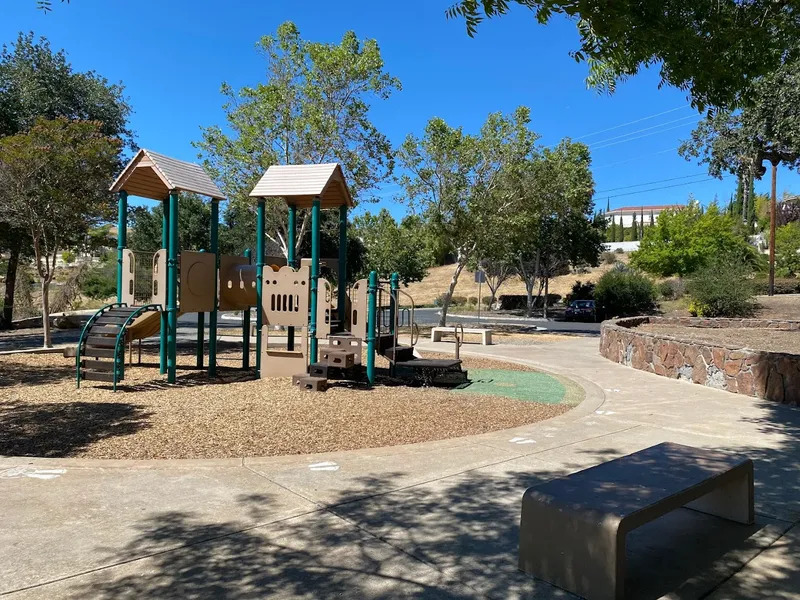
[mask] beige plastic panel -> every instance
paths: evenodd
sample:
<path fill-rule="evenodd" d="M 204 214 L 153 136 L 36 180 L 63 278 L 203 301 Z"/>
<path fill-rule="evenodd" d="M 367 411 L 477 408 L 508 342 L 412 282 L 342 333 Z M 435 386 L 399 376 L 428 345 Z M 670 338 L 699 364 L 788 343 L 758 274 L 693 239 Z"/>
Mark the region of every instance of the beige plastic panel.
<path fill-rule="evenodd" d="M 339 272 L 339 265 L 338 258 L 321 258 L 319 262 L 320 270 L 319 277 L 324 277 L 328 272 L 336 274 L 336 280 L 340 281 Z M 301 258 L 301 267 L 308 267 L 310 272 L 311 262 L 311 258 Z"/>
<path fill-rule="evenodd" d="M 135 288 L 135 263 L 136 261 L 134 253 L 130 250 L 124 248 L 122 255 L 122 287 L 121 302 L 126 303 L 130 306 L 135 304 L 135 300 L 134 292 Z"/>
<path fill-rule="evenodd" d="M 256 296 L 255 279 L 256 269 L 254 265 L 250 265 L 248 259 L 242 256 L 221 255 L 220 259 L 219 280 L 219 311 L 243 310 L 256 305 Z"/>
<path fill-rule="evenodd" d="M 214 310 L 214 284 L 216 255 L 208 252 L 200 252 L 182 251 L 180 258 L 180 309 L 181 313 L 198 312 L 209 312 Z"/>
<path fill-rule="evenodd" d="M 368 303 L 367 297 L 368 287 L 368 279 L 361 279 L 354 283 L 350 296 L 351 307 L 350 314 L 350 331 L 352 335 L 363 340 L 367 338 L 367 325 Z"/>
<path fill-rule="evenodd" d="M 153 255 L 152 290 L 151 303 L 161 305 L 162 309 L 166 308 L 167 282 L 167 249 L 160 249 Z"/>
<path fill-rule="evenodd" d="M 310 280 L 308 267 L 302 267 L 296 270 L 284 265 L 276 272 L 269 267 L 264 267 L 263 276 L 262 305 L 265 317 L 264 324 L 303 327 L 308 325 L 309 297 Z"/>
<path fill-rule="evenodd" d="M 298 332 L 301 340 L 301 349 L 293 351 L 282 349 L 269 348 L 269 328 L 265 327 L 262 331 L 261 378 L 286 377 L 307 373 L 307 366 L 308 346 L 307 342 L 308 334 L 307 329 L 304 327 Z"/>
<path fill-rule="evenodd" d="M 333 297 L 331 284 L 325 279 L 319 277 L 318 282 L 317 318 L 316 319 L 316 339 L 326 339 L 331 332 L 332 306 L 332 301 Z"/>

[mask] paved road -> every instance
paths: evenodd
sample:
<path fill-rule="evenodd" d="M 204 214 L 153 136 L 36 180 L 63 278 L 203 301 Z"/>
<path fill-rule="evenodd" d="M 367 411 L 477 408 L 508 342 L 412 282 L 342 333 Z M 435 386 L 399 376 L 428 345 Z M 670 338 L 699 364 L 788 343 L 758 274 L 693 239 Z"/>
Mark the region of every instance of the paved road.
<path fill-rule="evenodd" d="M 569 322 L 555 320 L 529 319 L 491 315 L 490 319 L 483 316 L 480 321 L 474 316 L 465 317 L 453 316 L 448 316 L 448 322 L 475 323 L 479 322 L 486 325 L 498 324 L 523 327 L 542 327 L 553 333 L 568 333 L 595 336 L 599 336 L 600 330 L 600 323 Z M 438 325 L 440 308 L 420 308 L 415 311 L 415 321 L 422 326 Z M 242 324 L 241 319 L 232 313 L 224 313 L 220 318 L 219 322 L 221 326 L 238 327 Z M 179 320 L 180 325 L 188 327 L 197 323 L 197 314 L 183 314 Z"/>

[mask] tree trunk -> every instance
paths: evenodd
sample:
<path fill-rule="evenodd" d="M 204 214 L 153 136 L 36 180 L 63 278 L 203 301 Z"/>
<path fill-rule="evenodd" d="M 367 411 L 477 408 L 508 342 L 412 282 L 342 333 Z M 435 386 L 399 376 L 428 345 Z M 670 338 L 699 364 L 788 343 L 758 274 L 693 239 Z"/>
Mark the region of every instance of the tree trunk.
<path fill-rule="evenodd" d="M 544 290 L 543 313 L 543 318 L 547 318 L 548 301 L 549 281 L 549 277 L 545 275 L 544 282 Z"/>
<path fill-rule="evenodd" d="M 742 187 L 742 202 L 741 213 L 740 218 L 743 223 L 747 224 L 748 212 L 749 199 L 750 187 L 750 177 L 748 174 L 741 183 Z"/>
<path fill-rule="evenodd" d="M 44 278 L 41 285 L 42 301 L 43 336 L 43 346 L 46 348 L 52 348 L 52 342 L 49 317 L 50 312 L 49 301 L 49 290 L 50 282 L 48 278 Z"/>
<path fill-rule="evenodd" d="M 18 241 L 11 247 L 7 267 L 4 297 L 4 303 L 3 312 L 0 316 L 0 329 L 11 329 L 13 318 L 13 308 L 17 274 L 21 245 Z"/>
<path fill-rule="evenodd" d="M 459 277 L 466 263 L 466 259 L 461 258 L 456 265 L 456 268 L 451 279 L 448 289 L 442 303 L 442 308 L 439 323 L 440 327 L 446 326 L 446 322 L 447 312 Z"/>

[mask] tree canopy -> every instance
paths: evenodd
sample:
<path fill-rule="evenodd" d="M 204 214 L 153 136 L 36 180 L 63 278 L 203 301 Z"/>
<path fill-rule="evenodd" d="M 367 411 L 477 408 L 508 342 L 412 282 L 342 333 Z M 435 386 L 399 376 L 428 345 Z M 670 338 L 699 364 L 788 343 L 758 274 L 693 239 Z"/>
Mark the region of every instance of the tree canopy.
<path fill-rule="evenodd" d="M 356 235 L 361 241 L 365 248 L 364 270 L 368 272 L 374 270 L 378 272 L 379 277 L 386 279 L 393 273 L 397 272 L 402 283 L 406 285 L 423 279 L 427 273 L 427 269 L 431 261 L 426 251 L 424 236 L 425 225 L 419 217 L 410 214 L 398 224 L 386 209 L 382 209 L 376 214 L 370 213 L 357 217 L 354 221 Z"/>
<path fill-rule="evenodd" d="M 631 254 L 631 265 L 656 276 L 667 277 L 676 275 L 685 276 L 693 273 L 713 259 L 723 256 L 739 262 L 752 264 L 756 261 L 755 250 L 737 230 L 737 225 L 733 218 L 723 213 L 712 203 L 704 212 L 696 201 L 691 201 L 686 207 L 676 210 L 664 210 L 658 217 L 655 225 L 646 228 L 638 250 Z"/>
<path fill-rule="evenodd" d="M 119 163 L 121 140 L 104 135 L 101 123 L 72 121 L 60 118 L 55 120 L 39 120 L 29 131 L 0 139 L 0 186 L 3 190 L 0 200 L 0 211 L 10 224 L 26 231 L 32 240 L 38 273 L 42 282 L 42 307 L 45 346 L 51 345 L 49 323 L 49 286 L 55 275 L 55 265 L 61 249 L 87 233 L 88 226 L 112 215 L 113 201 L 108 186 Z"/>
<path fill-rule="evenodd" d="M 275 35 L 263 36 L 256 46 L 266 60 L 266 81 L 236 91 L 226 82 L 222 86 L 226 124 L 202 128 L 202 138 L 196 145 L 207 169 L 219 183 L 230 201 L 229 208 L 240 213 L 253 210 L 249 192 L 268 167 L 274 164 L 340 163 L 355 200 L 370 199 L 369 195 L 376 185 L 390 177 L 394 164 L 390 142 L 371 121 L 369 114 L 371 100 L 387 98 L 400 87 L 399 81 L 387 72 L 376 40 L 359 40 L 353 31 L 346 32 L 339 44 L 313 42 L 302 39 L 298 28 L 289 21 L 279 26 Z M 281 199 L 268 200 L 267 234 L 286 253 L 286 205 Z M 302 211 L 300 231 L 307 231 L 308 211 Z M 301 234 L 296 242 L 302 244 Z"/>
<path fill-rule="evenodd" d="M 404 198 L 427 222 L 432 233 L 447 243 L 456 260 L 450 286 L 444 296 L 440 320 L 444 325 L 451 298 L 461 272 L 485 240 L 505 234 L 505 223 L 514 210 L 517 191 L 510 183 L 535 155 L 538 135 L 529 130 L 530 110 L 521 106 L 510 115 L 491 113 L 477 135 L 465 134 L 461 128 L 450 127 L 442 118 L 430 119 L 421 138 L 409 135 L 398 150 L 397 159 L 405 172 L 398 180 L 405 193 Z"/>
<path fill-rule="evenodd" d="M 468 35 L 475 35 L 481 20 L 506 14 L 515 5 L 530 9 L 539 23 L 546 24 L 556 15 L 566 16 L 576 24 L 580 37 L 579 47 L 570 53 L 578 62 L 587 62 L 590 68 L 588 83 L 600 89 L 614 91 L 616 82 L 634 75 L 644 68 L 656 67 L 660 70 L 661 82 L 688 91 L 695 106 L 733 107 L 747 102 L 754 80 L 778 69 L 786 62 L 797 58 L 800 45 L 800 15 L 795 2 L 767 0 L 644 0 L 636 2 L 608 2 L 604 0 L 458 0 L 447 11 L 448 16 L 465 19 Z"/>

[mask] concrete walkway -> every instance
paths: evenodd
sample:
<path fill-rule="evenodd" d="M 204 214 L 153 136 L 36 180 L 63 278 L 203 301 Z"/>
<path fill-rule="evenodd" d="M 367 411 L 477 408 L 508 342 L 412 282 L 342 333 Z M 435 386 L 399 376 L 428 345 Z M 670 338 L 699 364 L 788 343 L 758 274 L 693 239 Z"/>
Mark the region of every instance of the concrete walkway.
<path fill-rule="evenodd" d="M 800 598 L 800 410 L 665 379 L 611 363 L 597 355 L 597 340 L 580 339 L 534 346 L 467 346 L 471 351 L 532 364 L 572 377 L 587 390 L 587 400 L 572 412 L 539 424 L 477 436 L 416 445 L 320 455 L 202 461 L 96 461 L 73 459 L 0 459 L 0 593 L 15 598 L 491 598 L 573 598 L 568 594 L 515 570 L 520 499 L 526 487 L 665 441 L 740 452 L 756 460 L 757 525 L 748 528 L 691 511 L 678 511 L 629 535 L 631 597 L 656 598 L 672 592 L 674 598 Z M 452 352 L 452 343 L 419 347 Z"/>

